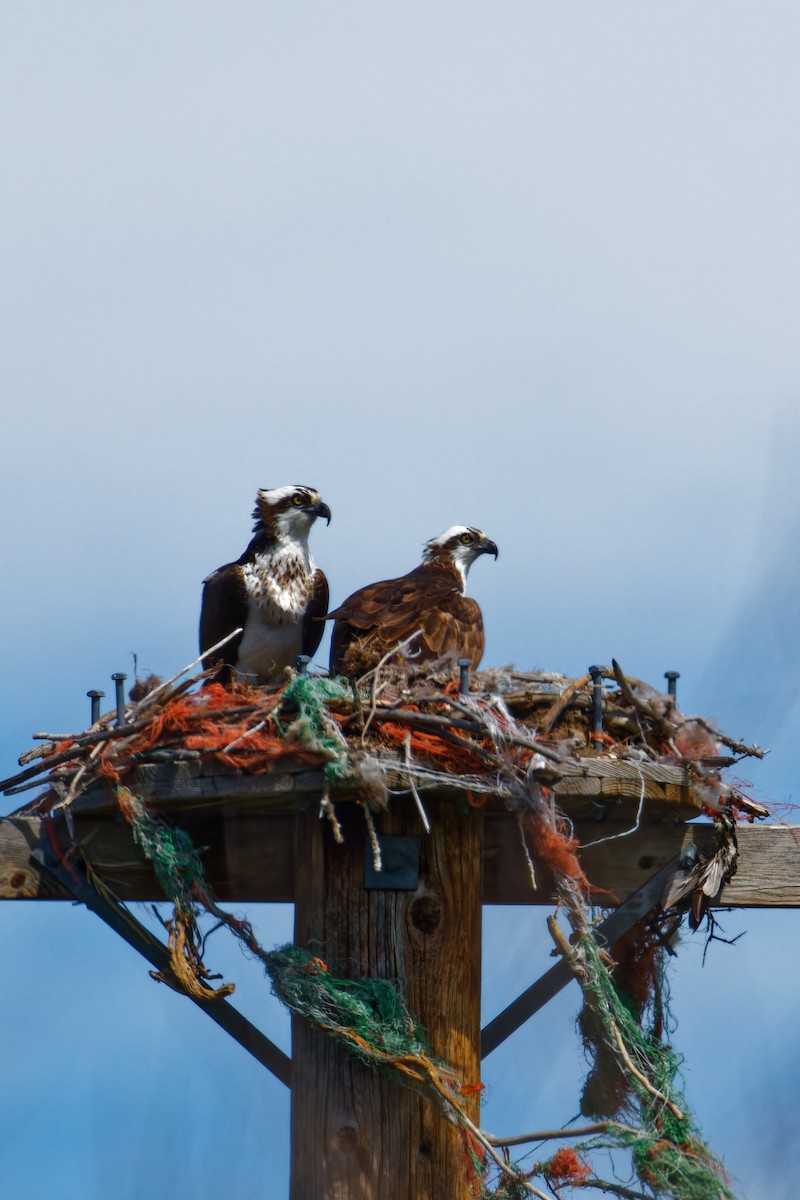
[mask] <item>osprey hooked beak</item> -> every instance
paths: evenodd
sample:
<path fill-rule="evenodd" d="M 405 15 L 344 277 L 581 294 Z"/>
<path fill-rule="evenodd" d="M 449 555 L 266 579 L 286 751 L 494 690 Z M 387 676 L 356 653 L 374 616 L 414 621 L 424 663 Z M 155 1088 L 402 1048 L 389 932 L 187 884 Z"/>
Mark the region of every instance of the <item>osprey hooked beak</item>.
<path fill-rule="evenodd" d="M 499 552 L 495 542 L 487 537 L 483 536 L 477 544 L 477 549 L 479 553 L 483 553 L 492 554 L 496 560 Z"/>
<path fill-rule="evenodd" d="M 324 501 L 319 501 L 316 505 L 310 506 L 309 511 L 316 517 L 325 517 L 327 524 L 330 524 L 331 518 L 331 511 L 328 505 Z"/>

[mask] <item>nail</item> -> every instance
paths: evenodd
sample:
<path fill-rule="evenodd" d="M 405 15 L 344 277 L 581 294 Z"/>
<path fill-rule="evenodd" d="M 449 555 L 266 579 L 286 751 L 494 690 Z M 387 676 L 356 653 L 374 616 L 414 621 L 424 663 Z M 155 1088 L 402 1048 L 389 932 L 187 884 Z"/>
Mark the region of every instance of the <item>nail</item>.
<path fill-rule="evenodd" d="M 592 680 L 592 698 L 593 702 L 592 713 L 592 740 L 596 748 L 602 748 L 603 742 L 602 687 L 602 678 L 603 668 L 596 665 L 587 668 Z"/>
<path fill-rule="evenodd" d="M 676 697 L 677 686 L 677 681 L 680 676 L 680 672 L 671 670 L 665 672 L 665 677 L 668 682 L 668 695 L 675 700 Z"/>
<path fill-rule="evenodd" d="M 125 725 L 125 711 L 124 682 L 128 676 L 124 673 L 114 672 L 111 677 L 115 684 L 116 690 L 116 722 L 117 726 Z"/>
<path fill-rule="evenodd" d="M 457 663 L 460 670 L 459 695 L 468 695 L 469 691 L 469 672 L 471 664 L 471 660 L 467 658 L 458 658 Z"/>
<path fill-rule="evenodd" d="M 95 689 L 91 689 L 86 693 L 91 702 L 91 725 L 96 724 L 100 717 L 100 701 L 105 695 L 104 691 Z"/>

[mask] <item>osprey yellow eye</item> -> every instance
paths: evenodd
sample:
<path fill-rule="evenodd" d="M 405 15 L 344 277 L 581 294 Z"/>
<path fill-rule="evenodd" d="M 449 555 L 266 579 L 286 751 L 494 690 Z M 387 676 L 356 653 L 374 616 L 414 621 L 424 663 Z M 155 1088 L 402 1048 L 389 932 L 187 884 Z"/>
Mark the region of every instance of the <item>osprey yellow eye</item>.
<path fill-rule="evenodd" d="M 464 545 L 470 545 L 474 540 L 473 536 L 468 533 L 463 533 L 460 538 L 460 542 Z"/>
<path fill-rule="evenodd" d="M 298 494 L 297 494 L 292 497 L 292 504 L 299 507 L 304 504 L 304 497 Z"/>

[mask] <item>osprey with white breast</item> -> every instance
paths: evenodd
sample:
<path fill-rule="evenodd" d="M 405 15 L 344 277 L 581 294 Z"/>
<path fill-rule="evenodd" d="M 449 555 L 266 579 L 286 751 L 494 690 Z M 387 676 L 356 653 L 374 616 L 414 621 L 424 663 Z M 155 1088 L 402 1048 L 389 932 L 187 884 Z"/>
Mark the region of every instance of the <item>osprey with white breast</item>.
<path fill-rule="evenodd" d="M 362 674 L 407 639 L 412 639 L 401 653 L 415 664 L 434 661 L 446 656 L 469 658 L 473 669 L 477 668 L 483 654 L 484 636 L 481 610 L 476 601 L 464 595 L 467 573 L 474 560 L 483 553 L 498 555 L 497 545 L 479 529 L 456 524 L 425 544 L 422 563 L 403 577 L 371 584 L 353 593 L 340 607 L 328 614 L 328 619 L 335 619 L 330 660 L 331 673 Z"/>
<path fill-rule="evenodd" d="M 308 545 L 308 536 L 317 516 L 330 521 L 331 511 L 314 488 L 296 485 L 258 491 L 256 498 L 254 536 L 239 559 L 217 569 L 204 580 L 200 625 L 200 650 L 202 654 L 240 626 L 243 632 L 202 662 L 206 670 L 220 663 L 219 680 L 228 683 L 235 674 L 259 684 L 277 682 L 299 654 L 313 655 L 319 646 L 324 628 L 322 620 L 328 605 L 329 594 L 326 576 L 316 567 Z"/>

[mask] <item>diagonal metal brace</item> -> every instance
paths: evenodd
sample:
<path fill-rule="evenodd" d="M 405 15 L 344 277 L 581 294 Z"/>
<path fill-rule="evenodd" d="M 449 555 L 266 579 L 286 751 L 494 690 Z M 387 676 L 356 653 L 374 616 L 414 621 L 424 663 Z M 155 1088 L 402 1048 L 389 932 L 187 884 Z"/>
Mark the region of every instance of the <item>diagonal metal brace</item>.
<path fill-rule="evenodd" d="M 160 941 L 123 906 L 118 909 L 107 902 L 73 863 L 68 868 L 58 860 L 51 847 L 43 839 L 30 855 L 43 870 L 53 877 L 70 896 L 95 914 L 161 972 L 170 970 L 170 958 L 168 948 Z M 180 992 L 185 995 L 288 1087 L 291 1087 L 292 1060 L 224 997 L 207 1001 Z"/>
<path fill-rule="evenodd" d="M 561 959 L 481 1030 L 481 1058 L 485 1058 L 570 982 L 574 977 L 565 960 Z M 601 923 L 595 930 L 610 945 L 624 935 L 659 903 L 666 883 L 681 867 L 683 854 L 676 856 Z"/>

